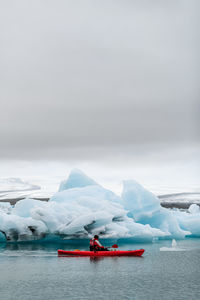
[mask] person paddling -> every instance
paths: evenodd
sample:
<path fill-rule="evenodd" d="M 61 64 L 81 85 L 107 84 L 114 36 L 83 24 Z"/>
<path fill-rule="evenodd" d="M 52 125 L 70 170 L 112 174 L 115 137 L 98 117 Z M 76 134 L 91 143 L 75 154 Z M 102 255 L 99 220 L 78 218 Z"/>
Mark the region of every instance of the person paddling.
<path fill-rule="evenodd" d="M 95 235 L 94 238 L 93 237 L 90 241 L 90 251 L 108 251 L 108 249 L 101 245 L 101 244 L 98 239 L 99 239 L 98 235 Z"/>

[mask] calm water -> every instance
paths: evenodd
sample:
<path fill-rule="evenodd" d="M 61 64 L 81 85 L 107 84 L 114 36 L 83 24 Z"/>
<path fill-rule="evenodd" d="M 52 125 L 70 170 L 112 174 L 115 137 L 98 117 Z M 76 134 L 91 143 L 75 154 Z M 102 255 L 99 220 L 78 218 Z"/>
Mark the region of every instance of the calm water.
<path fill-rule="evenodd" d="M 119 249 L 131 249 L 146 248 L 145 256 L 141 258 L 134 257 L 108 258 L 94 260 L 87 258 L 58 258 L 56 250 L 59 248 L 66 249 L 73 249 L 78 247 L 66 245 L 0 245 L 0 299 L 18 299 L 22 300 L 27 299 L 58 299 L 132 299 L 200 299 L 200 239 L 190 239 L 182 241 L 178 241 L 178 245 L 175 251 L 170 251 L 171 245 L 171 241 L 164 241 L 151 244 L 137 244 L 121 245 Z M 79 245 L 78 249 L 84 249 L 85 247 Z"/>

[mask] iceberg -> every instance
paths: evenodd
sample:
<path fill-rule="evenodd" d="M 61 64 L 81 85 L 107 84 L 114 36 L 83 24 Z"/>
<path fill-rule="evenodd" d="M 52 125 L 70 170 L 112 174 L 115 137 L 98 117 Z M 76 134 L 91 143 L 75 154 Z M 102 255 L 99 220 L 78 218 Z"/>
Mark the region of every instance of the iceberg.
<path fill-rule="evenodd" d="M 181 228 L 190 232 L 191 233 L 187 236 L 194 237 L 200 237 L 200 213 L 199 206 L 195 204 L 193 204 L 189 207 L 188 212 L 176 211 L 174 213 L 177 220 Z"/>
<path fill-rule="evenodd" d="M 77 169 L 73 169 L 70 174 L 67 180 L 60 183 L 59 192 L 64 190 L 69 189 L 81 187 L 91 186 L 94 185 L 98 185 L 94 180 L 90 178 L 81 171 L 82 170 Z"/>
<path fill-rule="evenodd" d="M 73 169 L 67 180 L 61 182 L 59 189 L 47 202 L 28 198 L 18 201 L 15 206 L 5 205 L 0 206 L 0 242 L 48 241 L 53 241 L 57 240 L 64 242 L 71 239 L 90 239 L 94 234 L 98 234 L 101 238 L 118 240 L 122 239 L 154 241 L 156 239 L 182 239 L 188 236 L 200 236 L 200 213 L 197 207 L 192 208 L 187 212 L 169 210 L 160 206 L 160 202 L 158 198 L 135 181 L 131 180 L 124 182 L 123 193 L 119 196 L 94 181 L 78 169 Z"/>
<path fill-rule="evenodd" d="M 8 214 L 11 212 L 12 208 L 9 202 L 0 202 L 0 212 L 3 211 L 1 212 L 6 212 Z"/>
<path fill-rule="evenodd" d="M 125 181 L 123 190 L 122 195 L 122 199 L 124 202 L 124 207 L 129 211 L 128 215 L 132 218 L 137 222 L 143 224 L 149 224 L 152 228 L 157 228 L 166 233 L 166 236 L 176 238 L 184 238 L 186 234 L 191 234 L 188 231 L 181 229 L 177 220 L 173 213 L 167 209 L 160 206 L 160 202 L 158 198 L 135 181 L 131 180 L 132 181 Z"/>

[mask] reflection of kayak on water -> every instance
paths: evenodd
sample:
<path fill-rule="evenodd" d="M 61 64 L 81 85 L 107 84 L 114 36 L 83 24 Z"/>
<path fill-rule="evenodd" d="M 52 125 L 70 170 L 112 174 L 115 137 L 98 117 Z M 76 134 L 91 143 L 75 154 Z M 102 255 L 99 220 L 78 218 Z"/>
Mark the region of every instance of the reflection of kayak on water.
<path fill-rule="evenodd" d="M 107 256 L 111 257 L 112 256 L 141 256 L 144 252 L 146 250 L 142 249 L 138 249 L 140 250 L 126 250 L 104 251 L 95 251 L 97 252 L 91 251 L 84 251 L 76 250 L 72 251 L 58 250 L 58 256 L 85 256 L 94 257 Z"/>

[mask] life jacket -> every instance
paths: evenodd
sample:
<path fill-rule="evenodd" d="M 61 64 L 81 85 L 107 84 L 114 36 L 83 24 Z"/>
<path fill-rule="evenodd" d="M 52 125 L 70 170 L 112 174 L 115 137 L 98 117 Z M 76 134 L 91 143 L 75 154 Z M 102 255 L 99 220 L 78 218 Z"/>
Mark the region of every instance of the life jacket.
<path fill-rule="evenodd" d="M 93 248 L 97 249 L 100 248 L 100 249 L 104 248 L 100 243 L 99 241 L 94 238 L 90 240 L 90 247 Z"/>
<path fill-rule="evenodd" d="M 90 246 L 93 247 L 94 247 L 95 243 L 95 239 L 93 237 L 90 241 Z"/>

